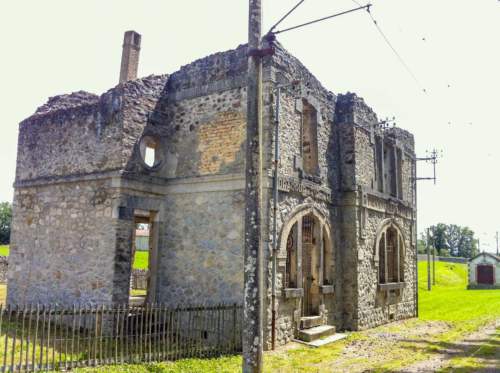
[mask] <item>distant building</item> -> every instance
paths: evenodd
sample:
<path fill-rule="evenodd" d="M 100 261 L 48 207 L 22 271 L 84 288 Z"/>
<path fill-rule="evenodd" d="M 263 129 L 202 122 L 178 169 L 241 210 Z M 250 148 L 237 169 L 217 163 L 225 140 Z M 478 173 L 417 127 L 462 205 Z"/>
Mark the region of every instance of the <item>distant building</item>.
<path fill-rule="evenodd" d="M 500 288 L 500 257 L 486 252 L 483 252 L 468 261 L 468 289 Z"/>
<path fill-rule="evenodd" d="M 149 249 L 149 230 L 145 229 L 136 229 L 135 236 L 135 249 L 139 251 L 148 251 Z"/>

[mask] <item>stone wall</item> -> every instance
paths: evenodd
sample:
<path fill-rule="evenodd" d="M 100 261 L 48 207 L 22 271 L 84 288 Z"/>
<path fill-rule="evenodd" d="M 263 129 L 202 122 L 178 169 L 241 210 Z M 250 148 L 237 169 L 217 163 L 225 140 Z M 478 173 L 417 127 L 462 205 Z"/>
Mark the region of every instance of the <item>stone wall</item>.
<path fill-rule="evenodd" d="M 113 278 L 115 231 L 112 202 L 113 193 L 108 191 L 106 182 L 100 181 L 84 182 L 36 186 L 16 189 L 14 199 L 14 208 L 8 280 L 8 302 L 16 304 L 38 303 L 42 304 L 55 303 L 70 305 L 77 303 L 110 303 L 113 295 Z"/>
<path fill-rule="evenodd" d="M 342 183 L 343 192 L 341 192 L 343 240 L 349 248 L 343 253 L 344 268 L 352 268 L 351 274 L 345 273 L 343 277 L 344 305 L 346 312 L 344 327 L 352 329 L 364 329 L 397 319 L 415 316 L 416 252 L 414 238 L 414 224 L 415 212 L 413 206 L 414 191 L 413 176 L 415 159 L 413 137 L 407 132 L 398 128 L 384 128 L 379 126 L 375 113 L 366 105 L 362 99 L 353 94 L 338 95 L 336 118 L 340 136 L 340 148 Z M 388 219 L 399 226 L 404 239 L 404 289 L 396 291 L 397 297 L 390 298 L 388 290 L 379 290 L 378 261 L 375 250 L 377 234 Z M 381 193 L 377 187 L 377 168 L 375 142 L 376 137 L 401 150 L 401 168 L 398 180 L 402 194 L 398 198 L 390 195 L 387 189 Z"/>
<path fill-rule="evenodd" d="M 99 97 L 85 92 L 77 92 L 72 94 L 53 97 L 33 115 L 20 123 L 16 175 L 16 182 L 43 178 L 76 176 L 124 169 L 132 156 L 137 141 L 147 123 L 147 119 L 164 88 L 166 76 L 151 76 L 117 86 Z M 138 123 L 134 129 L 129 123 Z"/>
<path fill-rule="evenodd" d="M 243 292 L 243 253 L 244 195 L 241 189 L 243 184 L 241 179 L 229 183 L 227 191 L 203 191 L 210 185 L 201 185 L 198 192 L 174 193 L 167 196 L 165 202 L 167 208 L 165 212 L 164 246 L 160 252 L 158 271 L 159 277 L 158 300 L 173 305 L 179 304 L 222 303 L 241 303 Z"/>
<path fill-rule="evenodd" d="M 301 315 L 301 298 L 288 298 L 284 296 L 287 248 L 283 244 L 286 239 L 282 228 L 302 211 L 312 211 L 326 221 L 330 230 L 334 254 L 338 250 L 337 225 L 336 214 L 331 204 L 332 192 L 331 188 L 337 175 L 333 137 L 333 119 L 335 107 L 335 95 L 323 87 L 315 77 L 294 57 L 287 52 L 278 44 L 271 61 L 271 82 L 268 87 L 268 94 L 272 100 L 266 109 L 270 118 L 265 122 L 272 141 L 267 149 L 269 159 L 274 159 L 274 129 L 277 93 L 273 88 L 276 84 L 285 85 L 298 80 L 299 84 L 282 89 L 280 97 L 279 160 L 279 176 L 285 183 L 280 187 L 277 220 L 278 244 L 276 288 L 277 295 L 276 302 L 277 315 L 276 326 L 276 345 L 282 345 L 295 338 Z M 317 114 L 315 119 L 316 125 L 317 148 L 319 172 L 313 175 L 305 175 L 303 171 L 301 125 L 304 104 L 311 106 Z M 272 194 L 272 179 L 268 178 L 268 190 L 269 196 L 268 234 L 269 240 L 267 260 L 267 290 L 266 319 L 264 333 L 267 348 L 271 348 L 272 302 L 272 273 L 271 252 L 273 245 L 272 227 L 274 218 Z M 322 313 L 328 323 L 341 327 L 341 307 L 338 301 L 341 288 L 338 273 L 338 264 L 335 255 L 330 264 L 336 284 L 337 294 L 325 296 L 321 301 L 323 309 Z M 268 175 L 272 175 L 273 169 L 269 161 Z M 308 180 L 310 176 L 314 177 L 314 181 Z"/>

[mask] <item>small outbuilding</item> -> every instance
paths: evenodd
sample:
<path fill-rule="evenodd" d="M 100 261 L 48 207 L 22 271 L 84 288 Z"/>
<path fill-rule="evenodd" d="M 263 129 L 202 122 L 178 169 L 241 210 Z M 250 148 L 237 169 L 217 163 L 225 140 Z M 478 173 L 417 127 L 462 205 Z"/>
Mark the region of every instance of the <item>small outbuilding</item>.
<path fill-rule="evenodd" d="M 500 257 L 490 253 L 483 252 L 468 261 L 468 289 L 500 288 Z"/>

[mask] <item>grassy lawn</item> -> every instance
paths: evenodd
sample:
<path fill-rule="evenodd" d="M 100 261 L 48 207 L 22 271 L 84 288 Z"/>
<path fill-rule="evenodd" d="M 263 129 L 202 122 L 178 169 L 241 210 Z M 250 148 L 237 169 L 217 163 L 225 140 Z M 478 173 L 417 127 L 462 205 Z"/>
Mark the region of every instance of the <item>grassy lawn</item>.
<path fill-rule="evenodd" d="M 9 245 L 0 245 L 0 256 L 9 256 Z"/>
<path fill-rule="evenodd" d="M 134 269 L 147 269 L 148 267 L 148 262 L 149 252 L 147 251 L 136 251 L 133 266 Z"/>
<path fill-rule="evenodd" d="M 426 290 L 426 263 L 422 261 L 419 265 L 419 298 L 420 318 L 396 322 L 365 331 L 351 333 L 348 338 L 333 344 L 314 349 L 297 345 L 271 352 L 265 353 L 264 368 L 266 372 L 362 372 L 367 370 L 377 372 L 394 372 L 405 366 L 433 357 L 445 347 L 452 346 L 475 330 L 500 318 L 500 290 L 466 290 L 467 265 L 436 262 L 437 285 L 430 292 Z M 239 372 L 241 368 L 241 356 L 233 356 L 216 359 L 187 359 L 173 363 L 167 362 L 162 363 L 81 369 L 77 372 L 209 372 Z M 450 370 L 446 368 L 442 372 L 454 371 L 465 372 L 481 369 L 486 361 L 491 363 L 491 357 L 498 353 L 498 345 L 500 338 L 500 330 L 497 335 L 481 344 L 472 357 L 458 356 L 450 361 L 454 368 Z"/>

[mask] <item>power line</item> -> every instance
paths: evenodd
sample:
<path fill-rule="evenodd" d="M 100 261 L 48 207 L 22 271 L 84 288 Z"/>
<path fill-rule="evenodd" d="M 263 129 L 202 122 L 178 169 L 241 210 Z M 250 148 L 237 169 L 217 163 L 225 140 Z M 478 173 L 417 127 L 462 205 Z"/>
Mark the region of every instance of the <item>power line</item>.
<path fill-rule="evenodd" d="M 338 13 L 328 16 L 321 18 L 308 22 L 294 26 L 281 30 L 274 32 L 274 34 L 278 34 L 296 29 L 316 23 L 336 17 L 343 15 L 363 9 L 367 9 L 368 11 L 371 6 L 371 4 L 367 4 L 367 5 L 362 6 Z"/>
<path fill-rule="evenodd" d="M 398 59 L 403 66 L 413 79 L 415 82 L 424 93 L 427 93 L 426 89 L 423 86 L 418 79 L 409 66 L 395 48 L 380 27 L 377 21 L 373 16 L 370 10 L 370 7 L 367 7 L 367 12 L 376 28 L 379 33 Z M 351 0 L 360 7 L 361 5 L 357 0 Z"/>
<path fill-rule="evenodd" d="M 305 0 L 301 0 L 288 12 L 277 22 L 272 26 L 268 33 L 270 33 L 285 19 L 302 4 Z"/>

